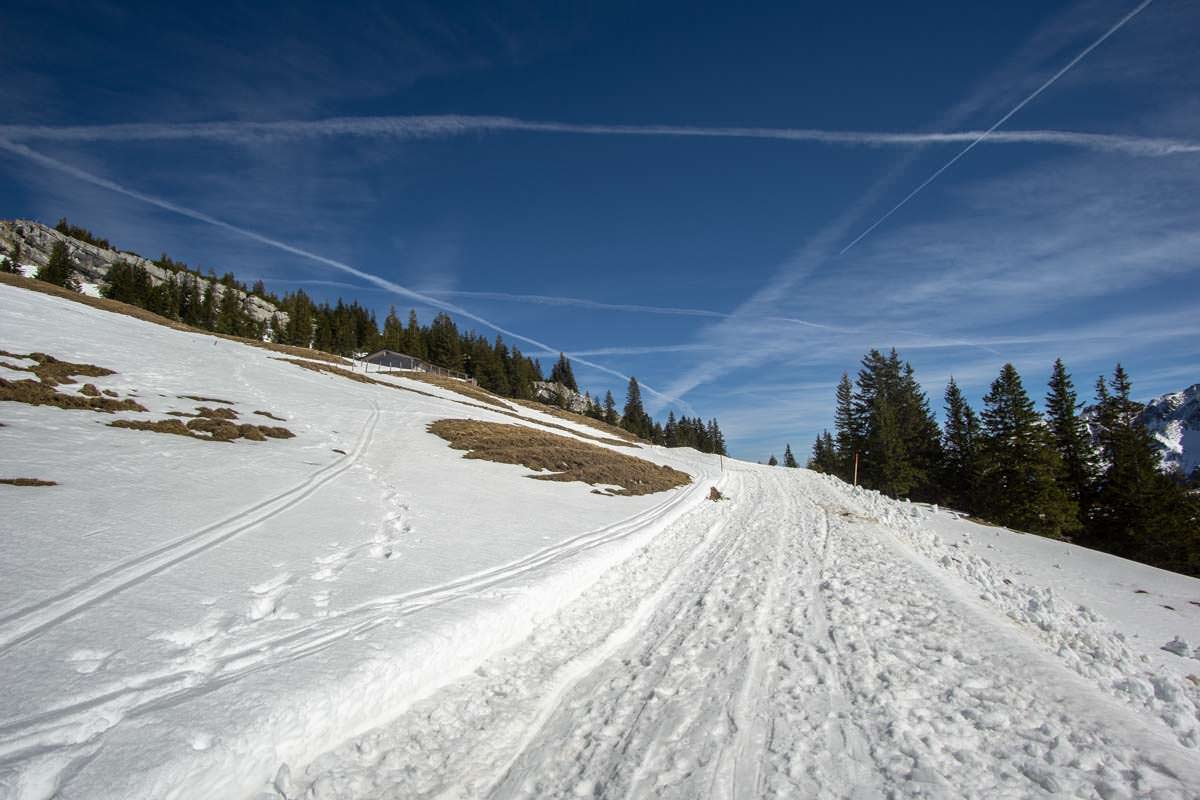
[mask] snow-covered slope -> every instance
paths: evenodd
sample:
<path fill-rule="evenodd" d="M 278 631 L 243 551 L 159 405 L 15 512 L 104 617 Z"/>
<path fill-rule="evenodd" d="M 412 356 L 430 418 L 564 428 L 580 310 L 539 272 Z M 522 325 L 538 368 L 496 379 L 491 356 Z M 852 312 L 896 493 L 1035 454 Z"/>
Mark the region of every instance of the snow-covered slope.
<path fill-rule="evenodd" d="M 1148 402 L 1137 420 L 1152 433 L 1161 450 L 1163 469 L 1181 472 L 1185 476 L 1190 476 L 1200 465 L 1200 382 L 1182 390 L 1157 397 Z"/>
<path fill-rule="evenodd" d="M 296 438 L 222 443 L 109 427 L 110 414 L 0 402 L 0 476 L 55 479 L 53 487 L 0 487 L 0 797 L 38 798 L 783 797 L 1193 797 L 1200 793 L 1200 582 L 1065 545 L 975 525 L 948 512 L 900 503 L 803 470 L 761 467 L 680 450 L 643 447 L 636 455 L 692 473 L 691 487 L 643 497 L 601 497 L 587 486 L 529 480 L 523 468 L 466 459 L 424 429 L 431 420 L 449 417 L 567 426 L 587 438 L 597 431 L 519 407 L 492 410 L 448 390 L 396 377 L 388 380 L 420 394 L 300 369 L 267 350 L 165 328 L 0 284 L 0 351 L 44 353 L 117 371 L 88 381 L 123 398 L 133 395 L 156 419 L 221 399 L 244 420 L 288 426 Z M 704 499 L 713 484 L 727 496 L 717 504 Z"/>

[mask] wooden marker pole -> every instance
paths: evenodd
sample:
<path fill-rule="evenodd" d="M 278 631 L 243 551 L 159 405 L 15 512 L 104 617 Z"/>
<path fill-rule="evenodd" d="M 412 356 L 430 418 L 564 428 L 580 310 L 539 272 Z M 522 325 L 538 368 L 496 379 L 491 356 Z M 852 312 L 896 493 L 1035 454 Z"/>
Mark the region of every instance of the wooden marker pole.
<path fill-rule="evenodd" d="M 859 453 L 855 452 L 854 456 L 853 479 L 853 485 L 857 486 L 857 481 L 859 462 Z"/>

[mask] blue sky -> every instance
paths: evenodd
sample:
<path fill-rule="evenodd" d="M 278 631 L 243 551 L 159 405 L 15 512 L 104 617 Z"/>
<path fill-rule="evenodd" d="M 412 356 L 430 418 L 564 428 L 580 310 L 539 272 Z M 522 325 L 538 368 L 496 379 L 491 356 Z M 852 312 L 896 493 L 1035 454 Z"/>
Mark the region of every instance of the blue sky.
<path fill-rule="evenodd" d="M 792 5 L 498 4 L 327 4 L 9 3 L 0 53 L 0 215 L 54 221 L 64 215 L 130 250 L 173 257 L 322 298 L 355 297 L 384 314 L 391 303 L 430 319 L 438 302 L 464 309 L 481 332 L 494 326 L 575 355 L 576 373 L 586 388 L 623 397 L 625 374 L 650 387 L 653 407 L 719 417 L 735 455 L 760 460 L 790 442 L 800 456 L 832 418 L 833 385 L 869 348 L 895 347 L 912 362 L 935 407 L 952 373 L 976 403 L 1005 361 L 1016 363 L 1033 395 L 1041 396 L 1054 357 L 1062 356 L 1084 394 L 1118 359 L 1130 370 L 1142 399 L 1200 380 L 1200 19 L 1194 1 L 1076 3 L 912 4 L 815 8 Z M 1135 10 L 1133 16 L 862 239 L 861 235 L 976 138 L 927 135 L 986 131 Z M 729 128 L 784 130 L 787 134 L 719 136 Z"/>

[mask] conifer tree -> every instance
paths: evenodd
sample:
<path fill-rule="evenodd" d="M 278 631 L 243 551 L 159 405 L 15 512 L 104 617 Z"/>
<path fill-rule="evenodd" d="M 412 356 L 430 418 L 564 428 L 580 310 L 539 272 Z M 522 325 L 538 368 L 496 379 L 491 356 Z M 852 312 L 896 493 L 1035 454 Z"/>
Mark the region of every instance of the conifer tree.
<path fill-rule="evenodd" d="M 382 348 L 395 352 L 404 352 L 405 335 L 403 326 L 397 314 L 395 306 L 391 305 L 385 320 L 382 335 Z"/>
<path fill-rule="evenodd" d="M 767 466 L 777 466 L 779 462 L 776 458 L 772 452 L 767 462 Z"/>
<path fill-rule="evenodd" d="M 47 263 L 38 270 L 37 279 L 74 290 L 79 290 L 73 276 L 73 269 L 66 243 L 57 240 L 53 246 Z"/>
<path fill-rule="evenodd" d="M 419 323 L 415 310 L 410 310 L 405 336 L 404 352 L 421 360 L 428 358 L 428 350 L 426 344 L 427 337 Z"/>
<path fill-rule="evenodd" d="M 792 452 L 790 447 L 790 443 L 786 443 L 785 447 L 783 465 L 789 468 L 798 468 L 799 465 Z"/>
<path fill-rule="evenodd" d="M 863 437 L 859 416 L 855 414 L 853 386 L 847 373 L 843 373 L 836 392 L 835 423 L 836 454 L 839 464 L 837 474 L 845 480 L 850 481 L 854 454 L 861 449 Z"/>
<path fill-rule="evenodd" d="M 1 262 L 0 260 L 0 271 L 12 274 L 19 274 L 20 271 L 15 261 L 9 256 L 5 256 Z"/>
<path fill-rule="evenodd" d="M 620 421 L 616 410 L 615 401 L 610 389 L 606 394 L 604 404 L 604 421 L 608 424 L 616 426 Z"/>
<path fill-rule="evenodd" d="M 834 439 L 830 433 L 826 430 L 816 437 L 812 450 L 812 454 L 806 465 L 808 469 L 826 474 L 837 474 L 840 464 Z"/>
<path fill-rule="evenodd" d="M 639 385 L 635 377 L 631 377 L 627 389 L 627 395 L 620 425 L 627 430 L 646 439 L 650 433 L 647 415 L 642 404 Z"/>
<path fill-rule="evenodd" d="M 979 486 L 979 471 L 980 425 L 978 417 L 969 405 L 952 376 L 947 386 L 944 397 L 945 422 L 942 446 L 943 451 L 942 486 L 944 502 L 960 510 L 975 511 Z"/>
<path fill-rule="evenodd" d="M 1123 367 L 1118 363 L 1108 387 L 1098 384 L 1098 413 L 1101 423 L 1100 441 L 1106 465 L 1095 500 L 1092 533 L 1098 545 L 1110 552 L 1188 574 L 1200 575 L 1200 500 L 1160 471 L 1160 457 L 1151 434 L 1137 419 L 1142 406 L 1131 398 L 1132 385 Z"/>
<path fill-rule="evenodd" d="M 1079 529 L 1078 508 L 1058 483 L 1063 468 L 1051 436 L 1024 389 L 1020 377 L 1012 364 L 1005 364 L 984 400 L 981 480 L 986 497 L 982 505 L 984 513 L 993 522 L 1023 530 L 1055 537 L 1071 534 Z"/>
<path fill-rule="evenodd" d="M 714 417 L 709 424 L 709 430 L 711 445 L 711 452 L 723 456 L 728 456 L 725 439 L 717 421 Z"/>
<path fill-rule="evenodd" d="M 551 370 L 550 379 L 551 382 L 558 383 L 574 392 L 578 392 L 578 386 L 569 361 L 561 351 L 559 359 Z"/>
<path fill-rule="evenodd" d="M 1063 481 L 1068 496 L 1080 506 L 1081 523 L 1087 521 L 1098 475 L 1094 448 L 1084 420 L 1078 414 L 1081 405 L 1078 401 L 1071 377 L 1060 358 L 1055 360 L 1045 402 L 1049 426 L 1058 452 L 1064 467 Z"/>

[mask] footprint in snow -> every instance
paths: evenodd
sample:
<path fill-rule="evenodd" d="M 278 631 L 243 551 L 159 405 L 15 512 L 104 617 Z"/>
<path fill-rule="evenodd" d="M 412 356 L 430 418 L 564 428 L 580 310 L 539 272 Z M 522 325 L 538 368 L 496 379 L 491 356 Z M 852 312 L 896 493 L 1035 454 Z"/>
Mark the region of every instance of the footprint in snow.
<path fill-rule="evenodd" d="M 102 668 L 111 656 L 113 651 L 105 651 L 89 649 L 79 649 L 67 656 L 65 660 L 77 673 L 84 675 L 92 674 Z"/>

